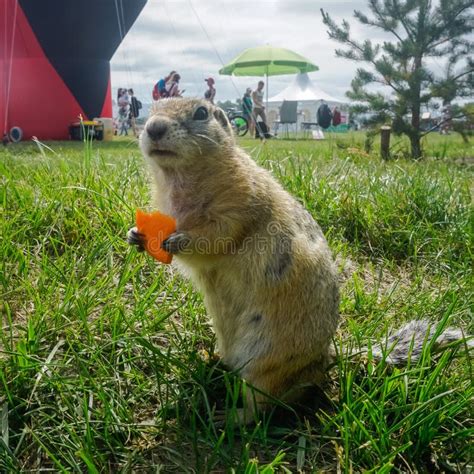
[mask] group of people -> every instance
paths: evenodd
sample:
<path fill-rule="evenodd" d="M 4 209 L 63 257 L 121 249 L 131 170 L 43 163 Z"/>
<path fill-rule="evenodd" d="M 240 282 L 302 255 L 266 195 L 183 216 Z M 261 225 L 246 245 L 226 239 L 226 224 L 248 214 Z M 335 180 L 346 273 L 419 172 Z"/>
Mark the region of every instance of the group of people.
<path fill-rule="evenodd" d="M 133 89 L 119 88 L 117 94 L 118 115 L 117 122 L 118 120 L 117 133 L 120 135 L 128 135 L 129 128 L 131 128 L 135 137 L 138 137 L 138 132 L 136 120 L 139 116 L 142 105 L 140 101 L 135 97 Z"/>
<path fill-rule="evenodd" d="M 245 92 L 242 99 L 242 114 L 247 121 L 249 128 L 250 135 L 254 136 L 258 125 L 258 135 L 261 139 L 267 135 L 269 130 L 264 102 L 264 81 L 259 81 L 255 90 L 248 87 Z M 163 98 L 182 97 L 184 90 L 179 89 L 180 76 L 177 72 L 173 70 L 168 75 L 161 79 L 155 84 L 152 94 L 154 100 L 159 100 Z M 326 103 L 322 101 L 317 113 L 318 122 L 323 129 L 327 128 L 331 125 L 336 126 L 341 123 L 341 114 L 337 107 L 331 111 Z M 207 88 L 204 93 L 204 98 L 214 104 L 216 93 L 215 81 L 211 76 L 204 80 L 207 84 Z"/>
<path fill-rule="evenodd" d="M 249 125 L 249 130 L 252 135 L 255 133 L 256 125 L 259 118 L 262 120 L 258 123 L 261 128 L 268 131 L 267 117 L 266 117 L 264 101 L 264 81 L 259 81 L 257 87 L 253 92 L 251 88 L 247 88 L 242 100 L 243 114 Z M 179 85 L 181 77 L 177 72 L 173 70 L 166 76 L 160 79 L 154 86 L 152 92 L 152 96 L 155 101 L 166 98 L 182 97 L 184 90 L 180 90 Z M 215 81 L 213 77 L 208 77 L 203 80 L 207 83 L 207 87 L 204 93 L 204 99 L 214 104 L 216 95 Z"/>
<path fill-rule="evenodd" d="M 152 92 L 153 101 L 159 100 L 165 98 L 181 97 L 185 90 L 179 90 L 179 84 L 181 77 L 177 72 L 173 70 L 166 76 L 160 79 L 155 85 Z M 204 79 L 208 86 L 204 94 L 204 98 L 212 103 L 213 103 L 216 95 L 215 80 L 211 77 Z"/>
<path fill-rule="evenodd" d="M 262 138 L 267 135 L 269 130 L 264 102 L 264 81 L 259 81 L 255 90 L 248 87 L 245 92 L 242 99 L 242 114 L 248 123 L 250 135 L 254 136 L 258 125 L 258 135 Z M 128 135 L 128 128 L 132 128 L 135 135 L 137 136 L 136 118 L 138 117 L 141 104 L 135 97 L 132 89 L 128 89 L 118 88 L 117 102 L 119 107 L 119 118 L 118 135 Z M 165 98 L 181 97 L 185 91 L 180 89 L 179 85 L 181 77 L 179 73 L 173 70 L 168 75 L 160 79 L 155 85 L 152 92 L 152 96 L 154 100 L 159 100 Z M 341 123 L 341 114 L 336 106 L 332 112 L 322 100 L 317 113 L 318 121 L 322 128 L 327 128 L 331 125 L 336 126 Z M 207 83 L 207 88 L 204 93 L 204 99 L 214 104 L 216 93 L 215 81 L 211 76 L 203 80 Z"/>
<path fill-rule="evenodd" d="M 252 136 L 255 132 L 256 126 L 259 117 L 262 121 L 258 122 L 260 128 L 268 131 L 267 117 L 266 117 L 264 101 L 264 81 L 259 81 L 257 87 L 253 92 L 251 88 L 247 88 L 242 100 L 243 114 L 249 125 L 249 130 Z M 179 89 L 179 82 L 181 78 L 179 74 L 173 70 L 166 76 L 160 79 L 155 85 L 152 92 L 152 96 L 154 100 L 159 100 L 164 98 L 181 97 L 184 91 Z M 207 84 L 207 88 L 204 93 L 204 99 L 214 104 L 216 93 L 215 81 L 213 77 L 209 77 L 204 80 Z"/>

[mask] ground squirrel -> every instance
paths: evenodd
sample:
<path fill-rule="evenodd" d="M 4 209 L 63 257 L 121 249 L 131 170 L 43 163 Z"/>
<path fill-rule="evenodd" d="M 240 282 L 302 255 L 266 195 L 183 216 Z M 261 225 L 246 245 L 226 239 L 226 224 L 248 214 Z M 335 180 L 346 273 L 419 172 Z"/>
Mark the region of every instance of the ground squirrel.
<path fill-rule="evenodd" d="M 264 408 L 270 401 L 264 394 L 287 401 L 294 401 L 302 395 L 303 387 L 321 383 L 330 357 L 332 340 L 339 322 L 339 299 L 338 276 L 329 247 L 319 226 L 301 204 L 282 188 L 269 172 L 261 168 L 235 143 L 230 123 L 222 110 L 202 99 L 165 99 L 158 102 L 141 135 L 140 145 L 154 180 L 154 208 L 177 219 L 177 231 L 163 243 L 163 248 L 176 256 L 176 261 L 204 295 L 204 301 L 216 334 L 219 353 L 227 366 L 236 371 L 258 391 L 248 393 L 244 421 L 252 420 L 256 408 Z M 428 326 L 423 322 L 408 324 L 392 337 L 393 347 L 390 361 L 396 363 L 406 359 L 411 348 L 412 358 L 419 356 Z M 130 244 L 141 245 L 141 236 L 134 227 L 127 236 Z M 445 341 L 460 338 L 460 332 L 446 331 Z M 416 344 L 410 348 L 414 332 Z"/>

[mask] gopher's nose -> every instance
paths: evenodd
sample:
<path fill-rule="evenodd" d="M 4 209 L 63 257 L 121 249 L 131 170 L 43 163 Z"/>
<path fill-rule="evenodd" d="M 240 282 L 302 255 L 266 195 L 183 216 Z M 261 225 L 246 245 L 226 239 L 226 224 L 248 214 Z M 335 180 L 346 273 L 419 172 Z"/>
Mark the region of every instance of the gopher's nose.
<path fill-rule="evenodd" d="M 161 139 L 163 137 L 167 130 L 167 125 L 164 121 L 156 120 L 151 122 L 146 126 L 146 131 L 149 136 L 152 140 L 157 141 Z"/>

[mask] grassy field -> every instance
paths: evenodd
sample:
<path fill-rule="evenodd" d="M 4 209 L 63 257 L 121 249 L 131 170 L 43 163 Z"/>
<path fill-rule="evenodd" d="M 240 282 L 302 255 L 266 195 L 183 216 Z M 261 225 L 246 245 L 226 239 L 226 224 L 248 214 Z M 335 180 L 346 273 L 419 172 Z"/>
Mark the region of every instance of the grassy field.
<path fill-rule="evenodd" d="M 239 403 L 240 379 L 224 370 L 214 357 L 215 341 L 200 295 L 170 267 L 163 266 L 128 247 L 125 237 L 137 207 L 146 208 L 149 200 L 146 173 L 135 142 L 118 141 L 93 145 L 54 143 L 48 148 L 30 144 L 0 149 L 2 232 L 0 367 L 0 472 L 245 472 L 471 472 L 473 468 L 473 393 L 471 361 L 459 345 L 433 356 L 427 346 L 422 361 L 400 369 L 341 356 L 329 373 L 328 381 L 303 410 L 278 407 L 256 426 L 238 427 L 229 416 L 223 427 L 213 422 L 215 409 L 232 411 Z M 459 326 L 472 333 L 473 218 L 472 211 L 473 146 L 455 137 L 432 136 L 424 143 L 427 159 L 415 163 L 403 158 L 408 145 L 402 140 L 394 145 L 397 160 L 381 163 L 375 147 L 371 156 L 363 152 L 363 134 L 329 137 L 325 142 L 297 141 L 240 142 L 262 166 L 270 169 L 287 190 L 300 199 L 320 223 L 340 265 L 342 286 L 341 312 L 343 320 L 337 342 L 351 349 L 384 339 L 389 330 L 410 319 L 428 318 L 435 324 Z"/>

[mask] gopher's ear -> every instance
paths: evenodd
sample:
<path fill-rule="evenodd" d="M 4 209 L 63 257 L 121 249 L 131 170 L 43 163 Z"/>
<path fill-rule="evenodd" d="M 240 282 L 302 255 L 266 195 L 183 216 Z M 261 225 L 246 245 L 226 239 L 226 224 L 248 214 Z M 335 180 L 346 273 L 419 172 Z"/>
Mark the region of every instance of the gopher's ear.
<path fill-rule="evenodd" d="M 214 116 L 216 119 L 227 132 L 230 135 L 232 135 L 232 128 L 228 118 L 225 112 L 221 109 L 217 107 L 216 107 L 214 111 Z"/>

